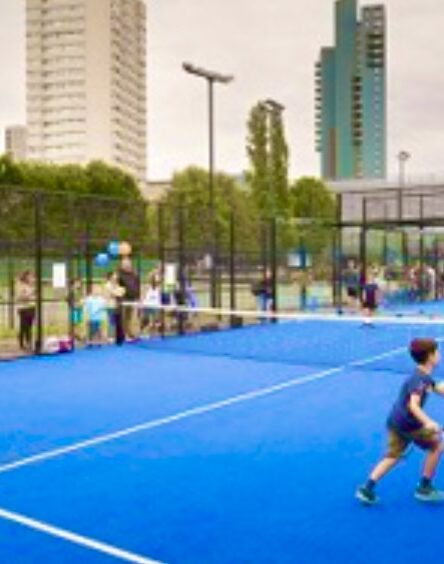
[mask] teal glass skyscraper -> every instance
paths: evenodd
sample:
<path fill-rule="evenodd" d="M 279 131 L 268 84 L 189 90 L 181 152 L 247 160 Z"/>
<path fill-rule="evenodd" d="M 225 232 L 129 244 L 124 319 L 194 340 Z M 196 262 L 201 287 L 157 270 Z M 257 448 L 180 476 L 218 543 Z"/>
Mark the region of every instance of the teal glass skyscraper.
<path fill-rule="evenodd" d="M 386 20 L 384 5 L 363 6 L 359 20 L 357 0 L 336 0 L 335 11 L 335 46 L 321 49 L 320 57 L 316 65 L 316 148 L 321 154 L 321 177 L 328 179 L 382 178 L 386 176 Z"/>

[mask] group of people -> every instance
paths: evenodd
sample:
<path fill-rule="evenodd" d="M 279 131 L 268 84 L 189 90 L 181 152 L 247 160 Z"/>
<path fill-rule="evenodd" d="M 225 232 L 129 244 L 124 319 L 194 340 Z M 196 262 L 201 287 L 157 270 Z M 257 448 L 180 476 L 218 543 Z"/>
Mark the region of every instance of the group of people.
<path fill-rule="evenodd" d="M 108 273 L 103 284 L 94 283 L 88 293 L 84 295 L 82 279 L 78 278 L 72 281 L 70 291 L 71 319 L 75 340 L 93 345 L 103 344 L 111 340 L 119 345 L 127 341 L 134 340 L 138 335 L 138 305 L 141 295 L 141 283 L 139 275 L 134 269 L 130 257 L 125 257 L 121 261 L 117 270 Z M 86 322 L 86 336 L 84 332 L 84 318 Z"/>
<path fill-rule="evenodd" d="M 134 341 L 142 335 L 151 336 L 164 330 L 168 315 L 162 313 L 162 306 L 174 305 L 192 307 L 197 306 L 197 299 L 190 285 L 184 282 L 166 288 L 162 283 L 161 274 L 157 269 L 149 273 L 146 287 L 134 270 L 130 258 L 124 258 L 116 271 L 108 273 L 104 285 L 94 284 L 89 294 L 84 297 L 81 279 L 74 280 L 71 289 L 71 312 L 75 338 L 79 341 L 84 341 L 84 317 L 86 321 L 87 331 L 86 339 L 89 344 L 102 344 L 111 340 L 119 345 L 127 341 Z"/>
<path fill-rule="evenodd" d="M 184 280 L 166 287 L 162 283 L 161 274 L 157 269 L 148 274 L 147 283 L 143 284 L 129 257 L 123 257 L 116 270 L 108 273 L 103 283 L 93 282 L 89 290 L 85 290 L 84 284 L 81 278 L 74 278 L 69 284 L 68 300 L 73 337 L 77 343 L 96 345 L 112 341 L 119 345 L 125 342 L 137 339 L 141 334 L 150 335 L 161 331 L 163 325 L 170 315 L 162 315 L 161 306 L 176 305 L 190 307 L 197 307 L 197 297 L 191 286 Z M 20 349 L 27 354 L 34 351 L 33 332 L 36 315 L 36 290 L 35 275 L 29 270 L 25 270 L 17 279 L 15 294 L 15 299 L 19 321 L 18 338 Z"/>
<path fill-rule="evenodd" d="M 374 293 L 374 287 L 377 286 L 376 301 L 376 307 L 381 303 L 383 296 L 389 304 L 399 298 L 401 301 L 416 302 L 444 297 L 444 275 L 428 264 L 416 264 L 401 270 L 390 267 L 382 267 L 372 266 L 368 269 L 365 277 L 357 264 L 351 259 L 343 272 L 342 279 L 346 288 L 348 305 L 352 309 L 356 309 L 367 300 L 365 295 L 368 291 L 370 286 L 370 293 Z"/>
<path fill-rule="evenodd" d="M 379 270 L 375 267 L 369 268 L 365 274 L 360 271 L 357 264 L 350 260 L 343 274 L 343 281 L 346 287 L 347 301 L 347 305 L 352 312 L 362 310 L 363 314 L 371 317 L 376 311 L 382 300 L 382 291 L 379 278 Z"/>

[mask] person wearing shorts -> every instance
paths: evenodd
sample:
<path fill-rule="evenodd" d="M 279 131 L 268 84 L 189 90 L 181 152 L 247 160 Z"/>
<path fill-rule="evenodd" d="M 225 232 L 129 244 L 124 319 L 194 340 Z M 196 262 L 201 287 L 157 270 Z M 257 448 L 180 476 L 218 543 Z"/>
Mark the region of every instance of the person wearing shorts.
<path fill-rule="evenodd" d="M 373 274 L 369 274 L 365 283 L 363 287 L 362 296 L 362 307 L 364 316 L 367 318 L 365 324 L 369 324 L 370 320 L 375 314 L 377 310 L 379 304 L 380 298 L 380 292 L 379 287 L 377 283 Z"/>
<path fill-rule="evenodd" d="M 95 285 L 85 301 L 85 311 L 88 321 L 88 339 L 90 345 L 99 345 L 104 343 L 102 328 L 106 318 L 106 302 L 102 295 L 100 286 Z"/>
<path fill-rule="evenodd" d="M 343 281 L 346 287 L 347 298 L 348 306 L 353 310 L 359 309 L 359 303 L 360 285 L 359 272 L 357 267 L 353 261 L 349 261 L 347 268 L 344 273 Z"/>
<path fill-rule="evenodd" d="M 440 360 L 440 355 L 437 342 L 433 339 L 414 339 L 410 345 L 410 353 L 417 365 L 415 371 L 404 383 L 387 419 L 387 450 L 385 456 L 373 469 L 366 483 L 358 488 L 356 496 L 363 504 L 372 505 L 377 501 L 375 490 L 376 485 L 398 462 L 412 443 L 426 452 L 422 477 L 414 493 L 416 499 L 427 502 L 439 502 L 444 501 L 444 492 L 438 490 L 433 486 L 432 481 L 444 448 L 441 426 L 427 415 L 423 408 L 431 391 L 444 396 L 444 383 L 435 381 L 431 375 Z"/>

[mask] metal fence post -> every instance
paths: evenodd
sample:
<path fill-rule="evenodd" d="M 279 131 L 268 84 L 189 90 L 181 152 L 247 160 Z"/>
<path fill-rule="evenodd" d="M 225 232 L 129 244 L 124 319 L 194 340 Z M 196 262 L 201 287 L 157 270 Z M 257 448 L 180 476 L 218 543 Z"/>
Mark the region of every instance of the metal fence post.
<path fill-rule="evenodd" d="M 34 197 L 34 218 L 35 222 L 34 241 L 36 292 L 36 329 L 35 350 L 36 354 L 41 354 L 43 341 L 43 282 L 42 278 L 43 274 L 42 262 L 43 254 L 43 240 L 42 217 L 42 195 L 37 192 Z"/>
<path fill-rule="evenodd" d="M 362 203 L 362 224 L 361 229 L 360 252 L 361 276 L 360 287 L 362 291 L 367 279 L 367 200 L 364 196 Z"/>
<path fill-rule="evenodd" d="M 160 263 L 160 281 L 161 293 L 162 299 L 165 292 L 164 278 L 165 276 L 165 251 L 164 228 L 164 207 L 162 203 L 159 203 L 157 209 L 157 237 L 158 255 Z M 165 323 L 166 317 L 165 312 L 162 308 L 160 315 L 161 319 L 160 324 L 160 330 L 162 338 L 165 334 Z M 161 302 L 163 305 L 163 298 Z"/>
<path fill-rule="evenodd" d="M 179 285 L 178 292 L 179 296 L 178 305 L 183 307 L 187 305 L 186 295 L 185 264 L 184 215 L 184 207 L 181 200 L 177 209 L 177 218 L 178 240 L 179 247 L 178 250 L 178 265 Z M 185 314 L 182 312 L 178 312 L 178 330 L 181 335 L 185 333 Z"/>
<path fill-rule="evenodd" d="M 277 221 L 275 216 L 271 219 L 270 226 L 270 238 L 271 270 L 272 292 L 272 310 L 274 314 L 278 311 L 278 260 L 277 237 Z M 277 320 L 274 316 L 273 320 L 274 324 Z"/>
<path fill-rule="evenodd" d="M 235 219 L 235 215 L 234 210 L 232 207 L 230 217 L 230 238 L 229 253 L 230 295 L 230 309 L 235 311 L 236 307 L 236 263 L 235 259 L 236 253 L 236 240 Z"/>
<path fill-rule="evenodd" d="M 13 246 L 11 242 L 8 246 L 8 284 L 9 288 L 8 295 L 8 314 L 9 328 L 13 330 L 15 327 L 15 278 L 14 259 Z"/>

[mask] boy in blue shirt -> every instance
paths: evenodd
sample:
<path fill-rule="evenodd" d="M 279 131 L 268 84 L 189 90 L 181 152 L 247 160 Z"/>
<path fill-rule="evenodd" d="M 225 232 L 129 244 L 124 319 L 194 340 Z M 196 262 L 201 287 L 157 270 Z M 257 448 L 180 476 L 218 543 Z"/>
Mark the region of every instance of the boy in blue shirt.
<path fill-rule="evenodd" d="M 85 311 L 88 321 L 88 335 L 90 344 L 103 344 L 103 334 L 102 332 L 103 324 L 106 318 L 106 302 L 101 293 L 101 290 L 99 286 L 94 286 L 90 295 L 85 299 L 84 306 Z"/>
<path fill-rule="evenodd" d="M 393 468 L 399 461 L 409 444 L 413 443 L 423 450 L 427 451 L 422 477 L 415 491 L 415 497 L 421 501 L 431 502 L 444 501 L 444 492 L 438 490 L 433 486 L 432 481 L 434 475 L 444 448 L 441 426 L 427 415 L 423 409 L 429 393 L 433 391 L 444 396 L 444 383 L 435 382 L 430 375 L 441 360 L 437 342 L 432 339 L 414 339 L 410 345 L 410 353 L 417 365 L 414 374 L 405 381 L 387 419 L 388 437 L 388 447 L 386 455 L 375 467 L 366 483 L 357 489 L 356 496 L 363 504 L 372 505 L 378 500 L 374 490 L 377 482 Z"/>

